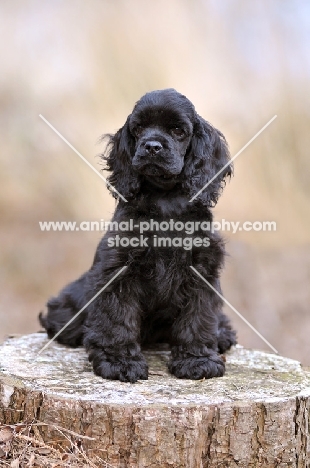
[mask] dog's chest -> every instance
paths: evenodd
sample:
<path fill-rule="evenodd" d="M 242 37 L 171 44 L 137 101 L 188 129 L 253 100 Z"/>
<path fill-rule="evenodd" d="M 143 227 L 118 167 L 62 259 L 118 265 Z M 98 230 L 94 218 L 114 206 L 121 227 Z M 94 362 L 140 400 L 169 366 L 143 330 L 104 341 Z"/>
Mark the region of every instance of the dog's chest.
<path fill-rule="evenodd" d="M 176 289 L 179 287 L 183 280 L 184 271 L 189 268 L 191 262 L 192 252 L 181 249 L 161 248 L 149 247 L 140 258 L 140 273 L 143 281 L 152 289 L 157 292 L 160 292 L 163 288 L 166 289 L 168 285 L 170 289 Z"/>

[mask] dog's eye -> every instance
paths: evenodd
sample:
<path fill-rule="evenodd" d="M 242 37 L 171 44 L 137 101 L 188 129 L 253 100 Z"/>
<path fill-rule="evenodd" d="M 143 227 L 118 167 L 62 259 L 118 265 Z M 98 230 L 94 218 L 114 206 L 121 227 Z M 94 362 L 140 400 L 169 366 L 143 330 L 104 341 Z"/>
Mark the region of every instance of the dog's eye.
<path fill-rule="evenodd" d="M 137 137 L 139 137 L 141 134 L 143 130 L 143 127 L 139 125 L 135 127 L 134 130 L 134 135 Z"/>
<path fill-rule="evenodd" d="M 174 127 L 173 129 L 172 127 L 172 131 L 177 137 L 181 137 L 185 136 L 185 133 L 183 129 L 179 127 Z"/>

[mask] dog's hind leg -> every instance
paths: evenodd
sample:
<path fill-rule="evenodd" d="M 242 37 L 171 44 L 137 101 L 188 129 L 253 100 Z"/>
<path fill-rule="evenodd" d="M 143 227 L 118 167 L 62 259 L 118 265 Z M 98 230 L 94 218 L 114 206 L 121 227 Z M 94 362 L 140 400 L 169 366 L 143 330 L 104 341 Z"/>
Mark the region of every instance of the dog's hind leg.
<path fill-rule="evenodd" d="M 87 302 L 87 296 L 85 284 L 87 280 L 87 272 L 77 280 L 69 284 L 60 292 L 58 296 L 50 299 L 47 304 L 47 313 L 45 316 L 42 312 L 38 315 L 40 323 L 46 330 L 50 339 L 65 326 L 83 307 Z M 83 337 L 83 324 L 87 314 L 87 310 L 85 310 L 80 314 L 57 336 L 56 340 L 60 343 L 65 344 L 72 347 L 76 347 L 82 345 Z"/>
<path fill-rule="evenodd" d="M 226 315 L 221 311 L 219 313 L 218 336 L 218 349 L 221 354 L 224 353 L 237 343 L 236 332 L 232 327 L 230 321 Z"/>

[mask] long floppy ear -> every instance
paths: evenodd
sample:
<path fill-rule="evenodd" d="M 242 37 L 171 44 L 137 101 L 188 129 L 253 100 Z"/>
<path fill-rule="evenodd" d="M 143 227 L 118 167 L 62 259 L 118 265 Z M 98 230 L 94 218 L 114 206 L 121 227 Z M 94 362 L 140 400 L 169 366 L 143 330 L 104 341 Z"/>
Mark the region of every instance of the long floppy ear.
<path fill-rule="evenodd" d="M 226 140 L 222 133 L 206 121 L 196 114 L 196 121 L 194 126 L 192 139 L 188 153 L 185 158 L 185 165 L 183 171 L 184 176 L 183 183 L 183 188 L 190 198 L 194 197 L 208 182 L 213 181 L 194 199 L 202 201 L 203 205 L 212 206 L 216 204 L 221 192 L 225 185 L 225 179 L 233 174 L 233 168 L 232 163 L 228 164 L 230 160 L 230 155 Z M 215 176 L 222 168 L 223 170 L 215 177 Z"/>
<path fill-rule="evenodd" d="M 132 159 L 134 155 L 135 147 L 135 140 L 129 129 L 129 116 L 126 121 L 125 125 L 121 128 L 113 135 L 104 135 L 103 139 L 108 138 L 108 142 L 105 153 L 101 157 L 106 163 L 105 169 L 106 169 L 112 173 L 107 179 L 110 184 L 126 199 L 133 198 L 140 188 L 140 182 L 139 175 L 132 169 Z M 121 198 L 117 192 L 109 185 L 107 185 L 114 198 Z"/>

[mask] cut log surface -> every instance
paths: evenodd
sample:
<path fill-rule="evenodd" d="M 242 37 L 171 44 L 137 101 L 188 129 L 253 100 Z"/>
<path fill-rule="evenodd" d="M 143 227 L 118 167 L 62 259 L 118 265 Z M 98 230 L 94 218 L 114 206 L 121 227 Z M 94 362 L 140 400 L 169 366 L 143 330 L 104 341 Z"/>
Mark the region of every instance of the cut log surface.
<path fill-rule="evenodd" d="M 72 349 L 53 343 L 38 358 L 38 352 L 47 342 L 46 334 L 37 333 L 20 337 L 10 338 L 0 347 L 0 424 L 11 424 L 35 420 L 42 423 L 38 428 L 45 442 L 67 444 L 68 440 L 55 427 L 62 428 L 83 436 L 82 445 L 89 458 L 98 455 L 112 467 L 141 468 L 272 467 L 310 467 L 309 409 L 310 405 L 310 375 L 297 361 L 255 350 L 250 350 L 237 346 L 226 355 L 226 373 L 224 377 L 201 381 L 181 380 L 169 374 L 167 368 L 170 352 L 166 349 L 156 349 L 145 352 L 149 365 L 149 379 L 132 384 L 105 380 L 94 375 L 83 348 Z"/>

